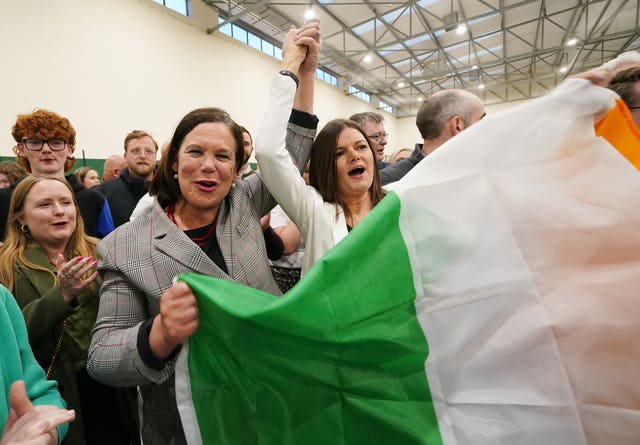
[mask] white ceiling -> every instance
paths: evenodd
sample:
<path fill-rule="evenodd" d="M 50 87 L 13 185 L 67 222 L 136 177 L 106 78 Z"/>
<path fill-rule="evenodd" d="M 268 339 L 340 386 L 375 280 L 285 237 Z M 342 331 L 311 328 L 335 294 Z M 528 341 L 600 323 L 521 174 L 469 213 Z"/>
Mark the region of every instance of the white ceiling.
<path fill-rule="evenodd" d="M 324 40 L 321 67 L 339 76 L 344 85 L 356 85 L 394 107 L 398 117 L 413 115 L 424 96 L 444 88 L 465 88 L 479 95 L 488 104 L 520 100 L 538 96 L 551 89 L 567 75 L 599 65 L 625 51 L 640 48 L 640 0 L 425 0 L 404 2 L 394 1 L 312 0 L 253 1 L 203 0 L 223 17 L 280 42 L 290 23 L 301 23 L 309 6 L 321 19 Z M 458 24 L 465 24 L 468 29 L 462 33 L 457 32 Z M 572 38 L 578 39 L 574 47 L 565 44 Z M 373 59 L 368 63 L 363 59 L 368 55 Z"/>

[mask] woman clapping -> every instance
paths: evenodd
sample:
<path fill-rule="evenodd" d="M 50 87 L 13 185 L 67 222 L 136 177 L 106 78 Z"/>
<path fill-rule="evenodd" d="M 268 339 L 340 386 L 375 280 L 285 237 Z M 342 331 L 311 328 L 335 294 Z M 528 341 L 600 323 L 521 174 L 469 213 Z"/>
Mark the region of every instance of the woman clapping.
<path fill-rule="evenodd" d="M 89 377 L 85 369 L 89 343 L 98 308 L 98 288 L 95 254 L 95 247 L 98 240 L 85 235 L 83 224 L 72 189 L 66 181 L 61 178 L 28 176 L 16 186 L 11 200 L 5 245 L 0 248 L 0 282 L 13 293 L 26 321 L 29 340 L 36 359 L 45 370 L 47 378 L 58 380 L 61 394 L 71 408 L 75 409 L 77 417 L 70 427 L 64 444 L 105 443 L 129 443 L 119 440 L 118 415 L 112 388 L 102 385 Z"/>

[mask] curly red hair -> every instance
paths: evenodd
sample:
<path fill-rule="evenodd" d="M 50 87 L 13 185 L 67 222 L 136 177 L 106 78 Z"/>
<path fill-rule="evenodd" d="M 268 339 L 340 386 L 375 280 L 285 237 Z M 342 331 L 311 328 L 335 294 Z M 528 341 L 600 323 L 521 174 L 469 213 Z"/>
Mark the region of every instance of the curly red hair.
<path fill-rule="evenodd" d="M 16 122 L 12 128 L 12 136 L 17 143 L 21 144 L 23 139 L 28 138 L 51 139 L 60 139 L 65 140 L 70 147 L 72 153 L 74 152 L 76 143 L 76 132 L 68 119 L 48 110 L 42 109 L 35 109 L 31 114 L 18 114 Z M 31 168 L 27 159 L 17 155 L 17 162 L 31 174 Z M 75 163 L 75 157 L 69 156 L 65 163 L 65 172 L 69 171 Z M 16 146 L 13 151 L 18 155 L 18 147 Z"/>

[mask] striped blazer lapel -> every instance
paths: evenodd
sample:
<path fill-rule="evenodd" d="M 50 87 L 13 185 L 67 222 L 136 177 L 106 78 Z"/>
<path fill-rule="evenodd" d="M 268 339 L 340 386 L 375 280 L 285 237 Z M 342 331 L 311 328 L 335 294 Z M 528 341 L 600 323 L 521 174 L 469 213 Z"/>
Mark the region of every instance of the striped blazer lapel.
<path fill-rule="evenodd" d="M 242 198 L 242 193 L 239 189 L 239 186 L 231 189 L 230 193 L 222 202 L 218 214 L 216 232 L 217 239 L 227 267 L 229 275 L 233 280 L 246 284 L 249 282 L 244 265 L 249 264 L 253 264 L 248 253 L 247 248 L 251 251 L 255 250 L 255 240 L 248 245 L 242 234 L 249 231 L 247 224 L 256 217 L 252 215 L 253 211 Z"/>
<path fill-rule="evenodd" d="M 199 273 L 225 279 L 230 279 L 227 275 L 215 265 L 215 263 L 205 254 L 203 250 L 190 240 L 187 235 L 174 224 L 166 215 L 155 200 L 154 204 L 157 208 L 152 220 L 156 248 L 166 254 L 174 260 L 182 264 L 187 268 Z"/>

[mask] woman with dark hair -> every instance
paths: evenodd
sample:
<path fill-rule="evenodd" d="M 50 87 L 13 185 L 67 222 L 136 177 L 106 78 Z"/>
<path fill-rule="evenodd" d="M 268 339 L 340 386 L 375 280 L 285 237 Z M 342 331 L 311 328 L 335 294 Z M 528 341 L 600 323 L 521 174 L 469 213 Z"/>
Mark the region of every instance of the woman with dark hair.
<path fill-rule="evenodd" d="M 89 354 L 88 367 L 90 374 L 104 383 L 116 386 L 139 386 L 142 402 L 142 442 L 157 445 L 187 443 L 177 408 L 174 380 L 174 363 L 181 344 L 191 336 L 198 326 L 196 298 L 185 283 L 172 284 L 175 276 L 185 272 L 196 272 L 238 282 L 278 295 L 279 290 L 271 275 L 259 220 L 275 206 L 275 201 L 257 173 L 242 179 L 237 174 L 243 162 L 244 147 L 241 129 L 226 112 L 217 108 L 201 108 L 188 113 L 179 123 L 150 186 L 150 193 L 154 198 L 154 204 L 133 220 L 118 228 L 98 245 L 103 284 L 100 291 L 100 307 Z M 318 44 L 313 38 L 318 32 L 319 26 L 315 20 L 299 30 L 293 29 L 285 36 L 282 70 L 274 76 L 274 82 L 295 95 L 297 77 L 313 78 L 317 64 Z M 317 118 L 311 115 L 312 99 L 301 87 L 291 115 L 286 156 L 299 176 L 308 159 Z"/>
<path fill-rule="evenodd" d="M 46 377 L 57 380 L 62 396 L 77 413 L 77 421 L 72 423 L 63 444 L 128 444 L 113 388 L 107 387 L 90 378 L 85 369 L 92 328 L 98 311 L 98 273 L 93 271 L 96 266 L 95 249 L 98 240 L 85 234 L 83 223 L 72 189 L 64 178 L 28 176 L 16 186 L 11 200 L 5 245 L 0 248 L 0 283 L 13 293 L 25 319 L 30 343 L 36 359 L 46 371 Z"/>
<path fill-rule="evenodd" d="M 329 250 L 347 235 L 349 231 L 359 223 L 384 196 L 379 177 L 375 153 L 365 133 L 355 122 L 344 119 L 335 119 L 326 124 L 313 143 L 309 173 L 309 187 L 300 176 L 294 175 L 286 160 L 282 136 L 278 139 L 263 137 L 262 131 L 270 132 L 277 128 L 282 135 L 286 124 L 286 110 L 277 106 L 283 99 L 272 96 L 269 108 L 272 112 L 266 115 L 256 142 L 256 157 L 260 166 L 263 180 L 281 206 L 301 231 L 305 245 L 305 252 L 302 268 L 302 275 Z"/>

